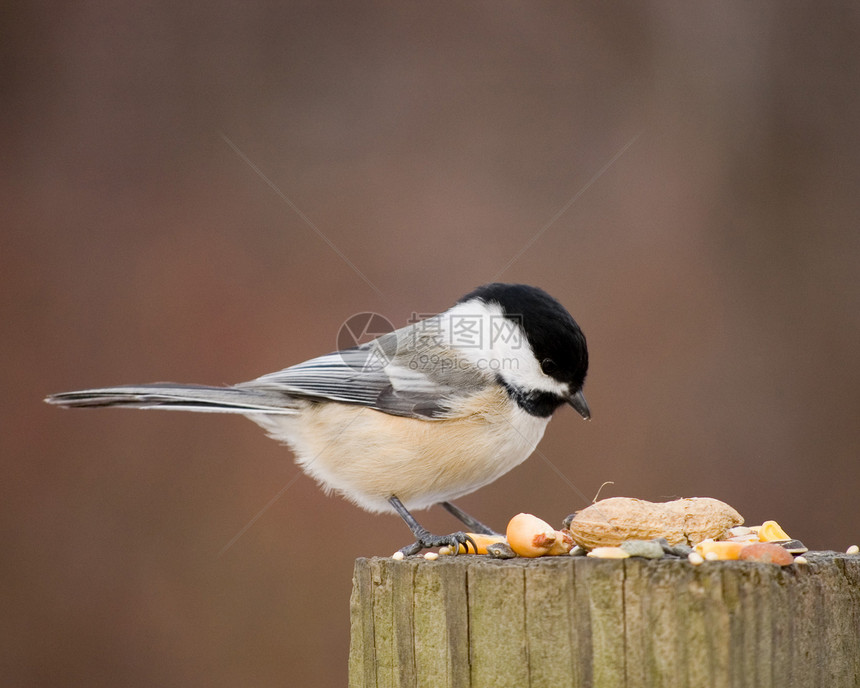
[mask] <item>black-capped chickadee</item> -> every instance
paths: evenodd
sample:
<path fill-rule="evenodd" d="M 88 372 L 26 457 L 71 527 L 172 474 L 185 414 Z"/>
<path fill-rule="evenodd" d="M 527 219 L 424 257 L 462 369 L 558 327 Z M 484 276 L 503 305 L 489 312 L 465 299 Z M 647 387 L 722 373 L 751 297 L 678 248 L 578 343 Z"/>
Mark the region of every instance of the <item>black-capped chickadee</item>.
<path fill-rule="evenodd" d="M 409 526 L 417 541 L 401 550 L 407 555 L 442 545 L 475 545 L 463 532 L 434 536 L 420 525 L 409 511 L 440 504 L 475 532 L 494 532 L 450 502 L 490 483 L 524 461 L 535 449 L 554 410 L 567 402 L 586 420 L 591 414 L 582 392 L 588 365 L 586 341 L 581 329 L 563 306 L 540 288 L 523 285 L 495 283 L 476 288 L 446 311 L 384 335 L 362 345 L 328 354 L 256 379 L 225 388 L 165 383 L 123 386 L 62 393 L 47 397 L 46 402 L 67 407 L 119 406 L 243 414 L 264 428 L 270 436 L 291 446 L 300 467 L 328 492 L 335 491 L 369 512 L 397 512 Z"/>

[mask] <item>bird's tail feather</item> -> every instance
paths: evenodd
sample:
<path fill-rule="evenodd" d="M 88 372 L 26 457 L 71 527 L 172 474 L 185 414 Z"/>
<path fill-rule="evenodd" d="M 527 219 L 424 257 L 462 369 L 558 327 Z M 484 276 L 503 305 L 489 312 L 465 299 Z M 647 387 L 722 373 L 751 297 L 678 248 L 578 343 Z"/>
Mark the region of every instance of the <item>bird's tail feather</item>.
<path fill-rule="evenodd" d="M 67 392 L 51 395 L 44 400 L 48 403 L 66 407 L 110 407 L 151 408 L 192 411 L 247 414 L 254 413 L 277 414 L 291 414 L 297 411 L 296 400 L 288 395 L 267 391 L 233 387 L 214 387 L 168 383 L 131 385 Z"/>

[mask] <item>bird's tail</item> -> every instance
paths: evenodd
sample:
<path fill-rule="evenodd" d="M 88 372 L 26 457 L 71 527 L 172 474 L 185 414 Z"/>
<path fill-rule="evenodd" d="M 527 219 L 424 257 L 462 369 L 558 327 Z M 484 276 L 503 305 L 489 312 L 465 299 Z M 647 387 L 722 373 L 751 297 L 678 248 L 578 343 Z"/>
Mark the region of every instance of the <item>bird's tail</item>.
<path fill-rule="evenodd" d="M 269 414 L 291 414 L 297 411 L 296 400 L 288 395 L 270 391 L 233 387 L 213 387 L 172 383 L 155 383 L 153 384 L 131 385 L 67 392 L 52 395 L 44 399 L 47 403 L 65 407 L 107 407 L 152 408 L 191 411 L 248 414 L 260 413 Z"/>

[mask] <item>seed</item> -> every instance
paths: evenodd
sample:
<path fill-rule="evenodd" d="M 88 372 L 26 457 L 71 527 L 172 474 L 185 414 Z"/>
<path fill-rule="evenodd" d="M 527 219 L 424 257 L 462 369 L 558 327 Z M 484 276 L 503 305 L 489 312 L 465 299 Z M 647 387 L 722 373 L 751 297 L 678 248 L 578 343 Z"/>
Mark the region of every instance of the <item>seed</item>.
<path fill-rule="evenodd" d="M 688 560 L 692 565 L 696 566 L 701 565 L 704 561 L 704 557 L 697 552 L 693 551 L 688 555 Z"/>
<path fill-rule="evenodd" d="M 426 552 L 423 556 L 425 560 L 431 561 L 435 560 L 439 558 L 439 553 L 430 551 L 432 552 Z"/>
<path fill-rule="evenodd" d="M 688 545 L 682 544 L 671 546 L 664 546 L 663 548 L 665 553 L 670 555 L 684 558 L 688 557 L 690 553 L 694 551 L 693 548 Z"/>
<path fill-rule="evenodd" d="M 628 558 L 631 556 L 620 547 L 597 547 L 588 552 L 587 556 L 591 557 L 607 559 L 621 559 Z"/>
<path fill-rule="evenodd" d="M 632 557 L 640 557 L 652 559 L 661 559 L 664 555 L 663 548 L 659 542 L 652 540 L 628 540 L 621 544 L 620 548 L 627 552 Z"/>
<path fill-rule="evenodd" d="M 531 514 L 521 513 L 512 518 L 508 524 L 506 532 L 507 542 L 518 555 L 524 557 L 538 557 L 549 553 L 558 538 L 558 533 L 546 522 Z"/>
<path fill-rule="evenodd" d="M 494 534 L 466 533 L 467 536 L 471 537 L 477 547 L 477 552 L 475 552 L 470 543 L 468 549 L 462 544 L 459 545 L 459 553 L 488 554 L 487 546 L 493 544 L 506 542 L 505 536 L 500 534 Z M 451 553 L 450 549 L 447 553 Z"/>
<path fill-rule="evenodd" d="M 487 552 L 492 558 L 501 559 L 511 559 L 517 557 L 517 555 L 506 542 L 500 542 L 487 545 Z"/>
<path fill-rule="evenodd" d="M 575 545 L 573 538 L 569 530 L 563 529 L 556 532 L 556 540 L 548 552 L 549 555 L 559 555 L 568 554 Z"/>
<path fill-rule="evenodd" d="M 860 546 L 856 545 L 852 545 L 846 549 L 846 554 L 852 555 L 860 553 Z"/>
<path fill-rule="evenodd" d="M 790 540 L 790 536 L 784 531 L 776 521 L 771 520 L 763 523 L 758 532 L 758 537 L 761 542 L 784 541 Z"/>
<path fill-rule="evenodd" d="M 805 557 L 801 556 L 796 556 L 793 563 L 801 565 L 808 564 L 808 560 Z"/>
<path fill-rule="evenodd" d="M 782 566 L 793 563 L 794 559 L 792 555 L 785 549 L 779 545 L 768 542 L 764 542 L 754 544 L 744 547 L 739 556 L 740 560 L 755 561 L 763 563 L 770 563 Z"/>
<path fill-rule="evenodd" d="M 808 550 L 803 543 L 797 540 L 790 540 L 777 543 L 788 551 L 793 554 L 802 554 L 808 551 Z"/>
<path fill-rule="evenodd" d="M 730 529 L 727 533 L 727 537 L 722 538 L 725 540 L 744 543 L 759 542 L 759 535 L 757 530 L 742 526 L 737 526 Z"/>
<path fill-rule="evenodd" d="M 695 549 L 707 560 L 735 560 L 739 558 L 739 554 L 745 546 L 745 543 L 733 541 L 722 541 L 706 540 L 697 544 Z"/>
<path fill-rule="evenodd" d="M 403 560 L 405 556 L 403 552 L 399 551 L 398 551 L 393 554 L 391 558 L 395 560 Z"/>

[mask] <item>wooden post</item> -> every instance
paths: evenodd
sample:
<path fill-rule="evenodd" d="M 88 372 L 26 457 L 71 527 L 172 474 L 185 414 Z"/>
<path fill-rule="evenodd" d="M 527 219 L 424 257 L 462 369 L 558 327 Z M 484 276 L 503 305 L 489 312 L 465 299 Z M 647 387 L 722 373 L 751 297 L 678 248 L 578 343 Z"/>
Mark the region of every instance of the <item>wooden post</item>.
<path fill-rule="evenodd" d="M 860 687 L 860 557 L 831 553 L 808 553 L 809 564 L 785 567 L 747 562 L 707 562 L 695 568 L 685 560 L 601 560 L 583 557 L 551 557 L 502 561 L 483 556 L 440 557 L 436 562 L 414 557 L 399 561 L 388 558 L 357 559 L 351 605 L 350 687 L 493 687 L 674 688 L 787 686 Z"/>

